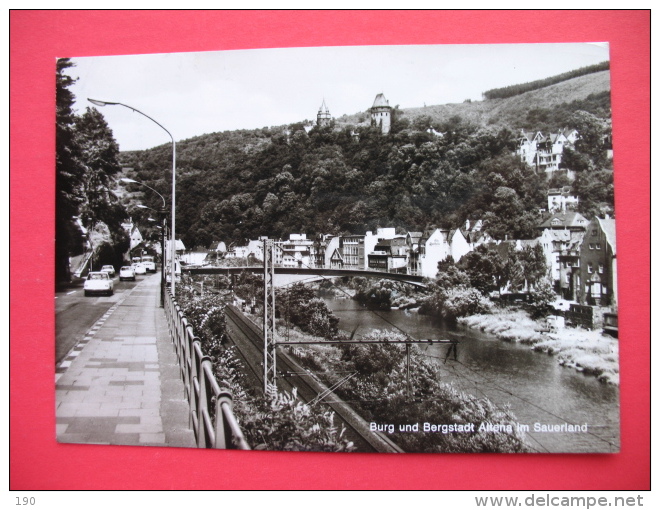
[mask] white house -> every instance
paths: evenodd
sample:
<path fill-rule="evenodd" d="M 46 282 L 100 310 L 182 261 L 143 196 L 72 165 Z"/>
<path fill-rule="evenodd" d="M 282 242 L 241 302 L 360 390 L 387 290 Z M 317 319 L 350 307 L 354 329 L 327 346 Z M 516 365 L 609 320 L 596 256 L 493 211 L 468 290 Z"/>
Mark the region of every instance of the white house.
<path fill-rule="evenodd" d="M 578 196 L 573 195 L 571 186 L 565 186 L 561 188 L 548 189 L 548 212 L 565 212 L 568 210 L 574 209 L 578 204 Z"/>
<path fill-rule="evenodd" d="M 552 133 L 545 135 L 541 132 L 527 132 L 521 129 L 521 135 L 519 139 L 518 147 L 516 154 L 520 156 L 520 160 L 540 171 L 550 172 L 558 170 L 562 159 L 563 149 L 567 146 L 572 147 L 578 138 L 578 132 L 573 129 L 563 129 L 556 133 Z"/>
<path fill-rule="evenodd" d="M 425 232 L 420 241 L 420 252 L 421 272 L 422 276 L 432 278 L 436 276 L 438 272 L 438 263 L 451 255 L 451 247 L 449 241 L 449 230 L 436 228 Z"/>
<path fill-rule="evenodd" d="M 312 267 L 313 263 L 313 240 L 307 239 L 306 234 L 290 234 L 289 239 L 282 242 L 281 246 L 282 250 L 282 267 Z"/>

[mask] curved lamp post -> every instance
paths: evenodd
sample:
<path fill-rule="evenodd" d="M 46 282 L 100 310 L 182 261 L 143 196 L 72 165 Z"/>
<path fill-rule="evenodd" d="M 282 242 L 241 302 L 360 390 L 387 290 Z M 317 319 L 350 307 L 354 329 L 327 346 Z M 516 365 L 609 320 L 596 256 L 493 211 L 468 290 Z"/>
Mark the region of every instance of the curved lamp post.
<path fill-rule="evenodd" d="M 170 249 L 171 279 L 171 292 L 174 297 L 175 294 L 175 269 L 176 247 L 175 238 L 176 240 L 175 229 L 175 204 L 176 182 L 176 143 L 171 133 L 163 126 L 158 122 L 149 116 L 133 107 L 122 103 L 97 100 L 88 98 L 89 102 L 97 106 L 122 106 L 142 115 L 152 121 L 166 132 L 171 139 L 173 145 L 172 166 L 172 193 L 171 216 L 171 245 Z"/>
<path fill-rule="evenodd" d="M 165 209 L 161 210 L 156 210 L 140 204 L 136 204 L 137 208 L 147 209 L 159 213 L 162 219 L 162 226 L 156 224 L 156 228 L 161 229 L 161 270 L 160 293 L 160 306 L 164 308 L 164 300 L 166 283 L 165 282 L 165 272 L 166 258 L 165 249 L 166 227 L 166 222 Z M 152 218 L 148 218 L 149 221 L 156 222 L 158 221 Z"/>
<path fill-rule="evenodd" d="M 138 203 L 135 207 L 151 210 L 158 213 L 161 218 L 163 224 L 161 234 L 161 255 L 162 259 L 161 263 L 160 306 L 164 308 L 165 278 L 165 237 L 166 203 L 165 198 L 156 190 L 145 183 L 129 178 L 120 178 L 119 181 L 126 183 L 132 183 L 144 186 L 145 187 L 152 191 L 160 197 L 163 205 L 161 210 L 156 210 Z"/>

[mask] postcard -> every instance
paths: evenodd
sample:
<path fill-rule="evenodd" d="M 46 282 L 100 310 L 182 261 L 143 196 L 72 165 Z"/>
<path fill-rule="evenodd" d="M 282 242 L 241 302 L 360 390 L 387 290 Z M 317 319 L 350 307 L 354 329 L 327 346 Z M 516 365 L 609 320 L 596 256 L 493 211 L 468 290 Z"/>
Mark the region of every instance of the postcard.
<path fill-rule="evenodd" d="M 620 448 L 616 225 L 608 43 L 325 47 L 62 58 L 56 62 L 56 433 L 58 442 L 69 443 L 298 451 L 415 453 L 617 453 Z"/>

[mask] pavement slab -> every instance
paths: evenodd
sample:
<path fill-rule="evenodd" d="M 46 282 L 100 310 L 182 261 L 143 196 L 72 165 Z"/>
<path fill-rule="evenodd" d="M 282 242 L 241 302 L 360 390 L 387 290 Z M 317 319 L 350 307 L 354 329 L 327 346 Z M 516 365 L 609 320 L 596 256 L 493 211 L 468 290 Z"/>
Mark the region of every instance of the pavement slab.
<path fill-rule="evenodd" d="M 141 281 L 94 324 L 90 330 L 56 368 L 56 434 L 58 442 L 118 445 L 132 445 L 196 447 L 194 434 L 189 425 L 190 412 L 163 310 L 159 305 L 160 275 L 156 274 Z"/>

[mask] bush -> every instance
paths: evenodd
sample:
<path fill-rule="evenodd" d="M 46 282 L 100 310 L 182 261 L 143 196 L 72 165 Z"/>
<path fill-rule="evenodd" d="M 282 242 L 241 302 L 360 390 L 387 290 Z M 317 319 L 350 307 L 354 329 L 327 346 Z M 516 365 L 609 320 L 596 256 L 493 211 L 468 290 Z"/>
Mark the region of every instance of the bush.
<path fill-rule="evenodd" d="M 235 354 L 235 348 L 222 345 L 226 332 L 224 302 L 216 295 L 196 296 L 182 285 L 177 298 L 184 314 L 201 344 L 202 352 L 210 356 L 212 360 L 214 376 L 221 386 L 229 389 L 233 397 L 233 408 L 248 444 L 254 449 L 326 451 L 354 451 L 354 445 L 333 422 L 334 416 L 332 412 L 316 407 L 311 407 L 298 400 L 295 392 L 291 394 L 283 393 L 264 396 L 252 392 L 249 387 L 242 364 Z"/>
<path fill-rule="evenodd" d="M 408 392 L 406 353 L 403 344 L 380 344 L 351 344 L 325 348 L 324 362 L 327 366 L 322 376 L 330 386 L 337 381 L 340 373 L 356 372 L 352 378 L 346 379 L 334 390 L 340 397 L 350 402 L 365 420 L 388 423 L 395 426 L 395 432 L 387 435 L 407 452 L 521 452 L 528 451 L 523 438 L 516 430 L 514 417 L 506 410 L 500 410 L 486 399 L 479 399 L 456 390 L 451 386 L 438 382 L 438 362 L 427 357 L 416 347 L 411 348 L 411 396 Z M 441 434 L 432 432 L 408 434 L 398 433 L 398 426 L 426 422 L 437 424 L 474 424 L 476 430 L 470 434 L 461 432 Z M 398 333 L 374 331 L 364 340 L 402 341 L 405 337 Z M 480 425 L 488 423 L 511 427 L 511 432 L 496 432 L 478 431 Z M 296 354 L 297 359 L 305 366 L 308 359 L 319 357 Z M 327 352 L 332 348 L 337 352 L 333 359 Z"/>
<path fill-rule="evenodd" d="M 490 313 L 492 309 L 492 304 L 475 288 L 460 285 L 449 289 L 436 288 L 433 294 L 425 300 L 420 310 L 421 313 L 439 316 L 454 322 L 457 318 L 469 315 L 485 313 Z"/>
<path fill-rule="evenodd" d="M 553 306 L 551 305 L 557 297 L 552 284 L 548 278 L 544 278 L 537 283 L 533 290 L 531 290 L 529 294 L 528 305 L 532 313 L 532 316 L 536 318 L 546 316 L 553 311 Z"/>
<path fill-rule="evenodd" d="M 491 311 L 492 307 L 491 303 L 477 290 L 473 288 L 458 287 L 448 292 L 442 307 L 441 314 L 445 319 L 454 320 L 459 317 L 476 314 L 487 313 Z"/>
<path fill-rule="evenodd" d="M 276 303 L 276 312 L 279 317 L 308 333 L 326 338 L 334 338 L 338 333 L 339 318 L 330 311 L 324 301 L 315 297 L 315 292 L 311 289 L 302 284 L 294 284 L 291 288 L 279 293 Z"/>

